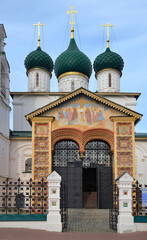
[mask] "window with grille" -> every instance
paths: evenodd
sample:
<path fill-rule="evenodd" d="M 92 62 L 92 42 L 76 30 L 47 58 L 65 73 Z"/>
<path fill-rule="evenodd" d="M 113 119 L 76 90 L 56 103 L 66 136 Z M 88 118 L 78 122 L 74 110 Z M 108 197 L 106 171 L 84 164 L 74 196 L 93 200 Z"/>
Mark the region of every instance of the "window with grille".
<path fill-rule="evenodd" d="M 32 158 L 28 158 L 25 162 L 25 172 L 31 173 L 32 171 Z"/>

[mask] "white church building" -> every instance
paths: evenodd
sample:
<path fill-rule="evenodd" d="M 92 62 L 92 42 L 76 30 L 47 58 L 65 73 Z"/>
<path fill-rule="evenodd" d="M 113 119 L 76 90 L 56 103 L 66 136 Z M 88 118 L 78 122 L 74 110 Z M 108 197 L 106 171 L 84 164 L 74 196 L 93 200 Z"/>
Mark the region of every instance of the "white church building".
<path fill-rule="evenodd" d="M 112 183 L 123 173 L 128 172 L 131 176 L 142 184 L 147 184 L 147 133 L 135 133 L 135 126 L 141 119 L 142 115 L 136 112 L 136 106 L 140 93 L 121 92 L 120 86 L 120 82 L 124 64 L 122 57 L 109 49 L 109 39 L 107 39 L 107 44 L 106 51 L 97 56 L 93 64 L 93 68 L 90 60 L 84 53 L 79 50 L 74 37 L 74 29 L 72 24 L 71 33 L 71 37 L 67 50 L 60 54 L 57 58 L 54 64 L 50 56 L 40 48 L 40 37 L 38 40 L 38 45 L 37 49 L 28 54 L 25 60 L 28 82 L 28 92 L 11 92 L 10 85 L 10 69 L 5 50 L 5 38 L 7 38 L 6 32 L 3 24 L 0 24 L 0 178 L 6 178 L 37 179 L 46 178 L 54 169 L 60 174 L 68 189 L 72 189 L 71 196 L 68 200 L 68 207 L 77 208 L 86 207 L 109 208 L 109 201 L 107 201 L 103 189 L 108 189 Z M 89 82 L 92 71 L 95 71 L 95 75 L 97 82 L 97 89 L 93 92 L 89 91 Z M 58 80 L 58 92 L 50 92 L 50 79 L 54 73 Z M 13 131 L 10 127 L 10 97 L 12 100 L 13 110 Z M 97 198 L 91 202 L 92 194 L 90 196 L 89 192 L 93 193 L 93 196 L 99 193 L 101 197 L 99 203 Z M 98 176 L 101 181 L 97 182 Z M 101 182 L 105 183 L 101 187 Z M 90 199 L 86 202 L 85 203 L 85 199 Z"/>

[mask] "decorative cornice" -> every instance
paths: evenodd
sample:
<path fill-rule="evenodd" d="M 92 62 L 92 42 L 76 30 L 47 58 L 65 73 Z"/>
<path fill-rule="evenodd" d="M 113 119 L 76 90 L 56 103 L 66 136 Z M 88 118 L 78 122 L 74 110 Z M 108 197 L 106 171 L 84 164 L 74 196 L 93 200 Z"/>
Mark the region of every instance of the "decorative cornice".
<path fill-rule="evenodd" d="M 88 80 L 89 80 L 88 76 L 82 73 L 78 72 L 68 72 L 61 74 L 58 78 L 58 82 L 62 77 L 66 76 L 73 75 L 79 75 L 84 77 Z"/>
<path fill-rule="evenodd" d="M 48 71 L 48 70 L 41 68 L 32 68 L 26 72 L 26 73 L 28 77 L 28 73 L 34 70 L 40 70 L 45 71 L 50 75 L 50 79 L 52 76 L 51 72 Z"/>
<path fill-rule="evenodd" d="M 66 95 L 70 93 L 68 92 L 10 92 L 10 96 L 11 96 L 13 100 L 14 95 L 32 95 L 30 96 L 35 95 L 46 95 L 53 96 L 57 96 L 61 97 Z"/>
<path fill-rule="evenodd" d="M 31 119 L 33 123 L 34 122 L 38 122 L 36 121 L 41 122 L 39 121 L 43 122 L 47 122 L 45 121 L 51 122 L 56 118 L 52 116 L 39 116 L 41 117 L 37 116 L 39 117 L 34 117 Z"/>
<path fill-rule="evenodd" d="M 32 95 L 30 96 L 35 95 L 42 95 L 57 96 L 61 97 L 66 95 L 70 93 L 71 92 L 10 92 L 11 97 L 13 98 L 14 95 Z M 102 96 L 133 96 L 137 99 L 141 94 L 142 93 L 133 93 L 117 92 L 94 92 L 94 94 Z"/>
<path fill-rule="evenodd" d="M 122 74 L 119 70 L 111 68 L 105 68 L 107 69 L 103 69 L 95 73 L 95 77 L 97 80 L 97 75 L 102 72 L 105 71 L 113 70 L 114 71 L 118 72 L 120 75 L 121 78 Z"/>
<path fill-rule="evenodd" d="M 113 121 L 125 122 L 129 122 L 136 121 L 136 117 L 120 116 L 113 116 L 109 118 Z"/>
<path fill-rule="evenodd" d="M 10 137 L 10 140 L 31 140 L 33 138 L 31 137 Z"/>
<path fill-rule="evenodd" d="M 134 96 L 137 100 L 138 98 L 141 94 L 142 93 L 133 93 L 119 92 L 95 92 L 95 94 L 105 96 Z"/>
<path fill-rule="evenodd" d="M 10 137 L 10 140 L 31 140 L 33 138 L 31 137 Z M 135 141 L 147 141 L 147 137 L 135 137 Z M 5 139 L 9 140 L 8 138 Z"/>
<path fill-rule="evenodd" d="M 135 135 L 135 141 L 147 141 L 147 137 L 136 137 Z"/>
<path fill-rule="evenodd" d="M 27 120 L 29 120 L 36 116 L 45 112 L 49 110 L 54 107 L 58 106 L 58 105 L 79 95 L 82 94 L 90 98 L 106 105 L 108 105 L 107 106 L 119 111 L 131 116 L 132 118 L 133 116 L 136 120 L 136 122 L 141 119 L 142 115 L 134 111 L 122 106 L 104 98 L 93 93 L 85 89 L 81 88 L 67 95 L 66 96 L 59 99 L 37 110 L 30 113 L 25 116 Z"/>

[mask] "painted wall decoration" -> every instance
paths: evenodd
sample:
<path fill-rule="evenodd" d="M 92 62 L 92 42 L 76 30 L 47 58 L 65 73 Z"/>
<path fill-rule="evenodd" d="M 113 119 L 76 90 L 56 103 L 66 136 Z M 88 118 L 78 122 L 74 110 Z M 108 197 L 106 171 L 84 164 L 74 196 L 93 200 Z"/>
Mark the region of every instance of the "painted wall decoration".
<path fill-rule="evenodd" d="M 117 122 L 116 125 L 116 147 L 117 171 L 117 175 L 118 177 L 125 172 L 128 172 L 132 177 L 133 175 L 133 139 L 132 122 Z"/>
<path fill-rule="evenodd" d="M 56 206 L 56 201 L 52 201 L 52 206 Z"/>
<path fill-rule="evenodd" d="M 36 122 L 34 125 L 34 158 L 33 156 L 34 162 L 32 170 L 34 175 L 34 180 L 41 180 L 41 178 L 46 178 L 49 174 L 49 124 L 45 122 Z"/>
<path fill-rule="evenodd" d="M 45 166 L 49 164 L 49 153 L 47 152 L 35 152 L 34 155 L 34 165 L 41 166 Z"/>
<path fill-rule="evenodd" d="M 117 137 L 117 150 L 126 151 L 130 150 L 131 152 L 132 148 L 132 141 L 131 137 L 125 137 L 127 136 L 123 137 Z"/>
<path fill-rule="evenodd" d="M 34 133 L 36 135 L 48 135 L 49 133 L 49 128 L 48 123 L 37 123 L 35 124 Z"/>
<path fill-rule="evenodd" d="M 48 168 L 48 166 L 44 166 L 40 167 L 36 166 L 34 170 L 34 180 L 41 180 L 43 177 L 44 179 L 48 177 L 49 173 Z"/>
<path fill-rule="evenodd" d="M 49 138 L 47 137 L 35 137 L 34 150 L 48 150 L 49 148 L 49 144 L 48 146 L 49 140 Z"/>
<path fill-rule="evenodd" d="M 131 135 L 132 133 L 132 125 L 129 123 L 118 123 L 117 126 L 117 134 L 120 135 Z"/>
<path fill-rule="evenodd" d="M 88 97 L 83 96 L 81 97 L 76 97 L 74 100 L 68 101 L 65 103 L 60 105 L 54 109 L 41 115 L 48 116 L 53 116 L 55 117 L 55 121 L 53 122 L 53 126 L 52 130 L 63 127 L 70 128 L 76 128 L 84 131 L 91 128 L 107 128 L 111 130 L 113 130 L 113 123 L 110 119 L 110 116 L 117 116 L 119 113 L 119 116 L 125 116 L 125 114 L 117 111 L 93 100 Z"/>
<path fill-rule="evenodd" d="M 109 109 L 106 109 L 102 108 L 102 106 L 98 108 L 95 103 L 90 103 L 82 101 L 81 103 L 74 103 L 70 105 L 72 106 L 67 106 L 58 110 L 57 121 L 58 119 L 58 125 L 61 126 L 66 125 L 70 126 L 77 125 L 85 125 L 94 126 L 98 125 L 104 127 L 105 127 L 105 120 L 103 115 L 105 110 L 106 111 Z"/>
<path fill-rule="evenodd" d="M 119 152 L 117 156 L 118 166 L 119 167 L 131 167 L 133 163 L 133 157 L 131 151 L 130 153 L 128 152 Z"/>

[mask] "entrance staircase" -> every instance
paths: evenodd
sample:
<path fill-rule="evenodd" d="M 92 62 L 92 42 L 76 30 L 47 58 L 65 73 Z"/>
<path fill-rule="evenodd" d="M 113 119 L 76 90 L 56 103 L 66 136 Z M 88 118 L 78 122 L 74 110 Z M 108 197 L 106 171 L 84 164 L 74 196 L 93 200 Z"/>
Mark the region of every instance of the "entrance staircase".
<path fill-rule="evenodd" d="M 97 208 L 97 192 L 83 192 L 83 202 L 84 208 Z"/>
<path fill-rule="evenodd" d="M 109 209 L 87 209 L 83 208 L 81 209 L 68 209 L 68 225 L 66 231 L 71 232 L 115 232 L 114 230 L 110 229 L 109 224 Z"/>

